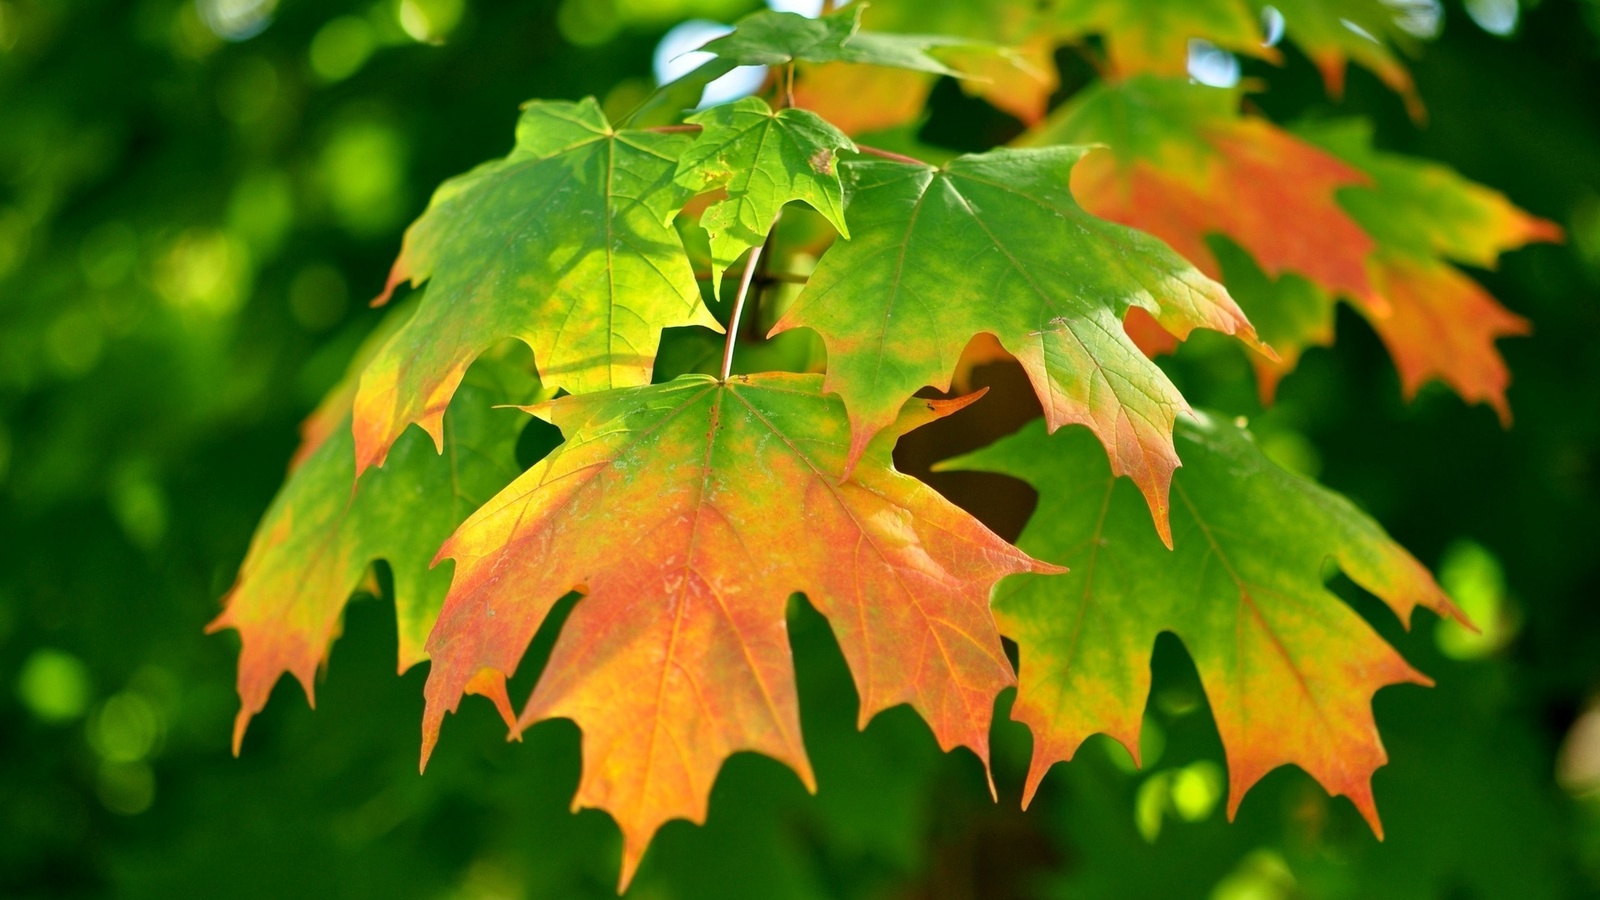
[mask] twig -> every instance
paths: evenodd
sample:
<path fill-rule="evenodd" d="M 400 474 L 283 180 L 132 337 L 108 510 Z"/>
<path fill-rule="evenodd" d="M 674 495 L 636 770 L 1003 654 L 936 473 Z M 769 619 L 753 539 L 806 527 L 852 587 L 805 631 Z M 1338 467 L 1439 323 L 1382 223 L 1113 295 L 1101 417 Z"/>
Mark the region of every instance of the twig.
<path fill-rule="evenodd" d="M 857 143 L 856 149 L 865 154 L 871 155 L 897 162 L 921 166 L 929 166 L 926 162 L 913 157 Z"/>
<path fill-rule="evenodd" d="M 809 282 L 809 276 L 796 273 L 768 272 L 759 275 L 753 279 L 753 283 L 758 286 L 763 284 L 772 283 L 803 284 Z M 710 281 L 714 278 L 711 272 L 697 271 L 695 277 L 697 281 Z"/>
<path fill-rule="evenodd" d="M 754 247 L 750 251 L 741 278 L 739 287 L 726 331 L 726 338 L 721 367 L 720 380 L 724 382 L 730 377 L 733 355 L 742 316 L 759 261 L 776 228 L 779 217 L 775 217 L 768 233 L 768 241 Z"/>

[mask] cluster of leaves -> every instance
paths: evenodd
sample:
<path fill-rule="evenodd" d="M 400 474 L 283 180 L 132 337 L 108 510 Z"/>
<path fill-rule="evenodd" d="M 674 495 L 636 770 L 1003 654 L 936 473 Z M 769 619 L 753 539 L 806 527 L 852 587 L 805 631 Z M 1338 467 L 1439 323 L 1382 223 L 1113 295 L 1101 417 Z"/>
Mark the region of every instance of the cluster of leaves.
<path fill-rule="evenodd" d="M 1137 755 L 1155 636 L 1174 632 L 1195 660 L 1228 755 L 1230 810 L 1267 771 L 1294 762 L 1380 827 L 1369 778 L 1386 759 L 1370 706 L 1379 687 L 1426 680 L 1323 583 L 1327 558 L 1406 622 L 1417 605 L 1465 621 L 1426 570 L 1352 504 L 1270 463 L 1239 424 L 1193 409 L 1153 358 L 1201 328 L 1234 336 L 1253 356 L 1265 397 L 1306 347 L 1331 341 L 1334 299 L 1349 299 L 1388 343 L 1408 392 L 1435 376 L 1507 416 L 1505 370 L 1492 341 L 1526 328 L 1450 263 L 1489 267 L 1503 251 L 1559 232 L 1441 167 L 1376 153 L 1360 123 L 1315 123 L 1289 131 L 1245 110 L 1242 94 L 1176 79 L 1191 36 L 1261 54 L 1258 11 L 1248 3 L 1164 4 L 1127 22 L 1128 3 L 854 6 L 818 19 L 759 12 L 705 48 L 715 59 L 615 124 L 594 101 L 528 103 L 511 154 L 445 183 L 407 236 L 381 303 L 407 282 L 416 288 L 309 422 L 290 478 L 259 529 L 220 619 L 242 636 L 236 747 L 282 673 L 292 672 L 310 694 L 349 597 L 381 558 L 392 569 L 402 669 L 428 658 L 423 761 L 465 693 L 490 697 L 515 734 L 545 718 L 571 718 L 583 731 L 583 774 L 574 804 L 608 810 L 624 832 L 623 884 L 667 819 L 704 820 L 711 784 L 728 755 L 752 749 L 786 762 L 811 786 L 787 633 L 790 595 L 801 592 L 832 626 L 860 694 L 860 719 L 909 703 L 946 749 L 964 745 L 986 762 L 995 697 L 1016 684 L 1015 715 L 1035 736 L 1027 794 L 1092 733 L 1108 733 Z M 897 438 L 970 402 L 921 399 L 999 353 L 1021 364 L 1044 412 L 1041 423 L 949 465 L 1013 475 L 1037 489 L 1041 504 L 1016 547 L 893 465 Z M 917 115 L 933 76 L 953 76 L 1032 126 L 1011 145 L 934 164 L 865 142 Z M 1411 83 L 1378 35 L 1400 34 L 1383 3 L 1277 3 L 1287 30 L 1336 87 L 1350 58 L 1407 92 Z M 769 295 L 770 336 L 808 328 L 822 345 L 759 358 L 788 372 L 732 373 L 744 309 L 785 277 L 805 282 L 795 296 Z M 1089 33 L 1104 33 L 1106 79 L 1049 112 L 1055 48 Z M 505 685 L 561 599 L 580 592 L 530 698 L 517 713 Z M 776 67 L 768 94 L 678 118 L 707 82 L 741 64 Z M 664 330 L 727 330 L 721 367 L 666 365 Z M 558 427 L 565 442 L 519 476 L 520 414 L 492 405 L 515 404 Z M 532 373 L 501 348 L 512 337 L 533 349 Z M 876 108 L 869 100 L 892 94 L 915 102 Z"/>

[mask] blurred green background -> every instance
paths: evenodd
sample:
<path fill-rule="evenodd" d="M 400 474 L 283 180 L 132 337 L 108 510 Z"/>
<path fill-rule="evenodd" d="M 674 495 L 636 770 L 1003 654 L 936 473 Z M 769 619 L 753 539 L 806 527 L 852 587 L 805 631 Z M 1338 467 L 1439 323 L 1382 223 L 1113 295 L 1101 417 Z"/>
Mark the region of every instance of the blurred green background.
<path fill-rule="evenodd" d="M 604 814 L 567 812 L 578 769 L 576 728 L 551 722 L 511 745 L 487 703 L 467 703 L 423 778 L 415 774 L 423 670 L 394 679 L 392 612 L 374 598 L 353 603 L 313 713 L 288 681 L 253 726 L 241 760 L 228 755 L 236 639 L 202 635 L 296 444 L 296 427 L 380 316 L 364 303 L 380 289 L 403 228 L 441 179 L 507 150 L 519 101 L 593 95 L 624 109 L 652 86 L 652 56 L 664 31 L 686 18 L 728 22 L 754 4 L 740 0 L 359 0 L 0 0 L 0 897 L 611 897 L 620 839 Z M 1143 772 L 1099 737 L 1051 775 L 1029 813 L 1016 809 L 1029 737 L 1003 717 L 995 728 L 997 805 L 970 754 L 942 755 L 913 713 L 897 708 L 858 734 L 850 678 L 823 620 L 801 608 L 793 626 L 805 726 L 821 789 L 814 798 L 778 763 L 742 754 L 716 783 L 708 826 L 667 825 L 644 861 L 632 897 L 1370 897 L 1528 898 L 1600 895 L 1600 41 L 1600 2 L 1451 1 L 1414 68 L 1431 120 L 1420 129 L 1370 75 L 1354 71 L 1344 101 L 1328 101 L 1310 64 L 1292 52 L 1284 69 L 1244 63 L 1273 87 L 1255 102 L 1280 120 L 1331 112 L 1372 116 L 1383 147 L 1443 160 L 1570 230 L 1566 246 L 1527 248 L 1481 279 L 1537 333 L 1501 345 L 1514 370 L 1512 430 L 1436 386 L 1404 405 L 1390 361 L 1359 317 L 1341 314 L 1337 349 L 1310 353 L 1270 412 L 1258 409 L 1244 358 L 1221 342 L 1193 341 L 1169 366 L 1195 402 L 1250 417 L 1273 454 L 1355 498 L 1418 555 L 1486 628 L 1484 639 L 1442 630 L 1425 614 L 1409 634 L 1353 591 L 1350 598 L 1438 687 L 1385 689 L 1375 703 L 1392 762 L 1375 776 L 1388 841 L 1377 843 L 1345 800 L 1331 801 L 1298 769 L 1274 772 L 1225 823 L 1220 746 L 1191 666 L 1174 640 L 1159 644 Z M 1014 135 L 1017 123 L 941 83 L 922 141 L 978 149 Z M 978 373 L 997 393 L 944 431 L 946 453 L 1007 427 L 1016 373 L 997 366 Z M 972 475 L 929 479 L 1015 535 L 1016 518 L 980 508 L 997 487 Z M 903 447 L 906 466 L 921 471 L 935 440 Z"/>

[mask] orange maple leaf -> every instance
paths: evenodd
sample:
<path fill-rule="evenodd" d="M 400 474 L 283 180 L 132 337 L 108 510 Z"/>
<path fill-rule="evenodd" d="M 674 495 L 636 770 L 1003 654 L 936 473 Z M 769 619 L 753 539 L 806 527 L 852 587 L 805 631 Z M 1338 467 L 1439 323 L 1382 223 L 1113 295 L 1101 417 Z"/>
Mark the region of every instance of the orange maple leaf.
<path fill-rule="evenodd" d="M 427 683 L 423 760 L 433 751 L 443 717 L 469 692 L 491 697 L 515 733 L 547 717 L 570 717 L 583 731 L 583 774 L 573 806 L 609 810 L 624 832 L 622 885 L 628 884 L 655 830 L 673 817 L 703 822 L 710 788 L 724 759 L 741 749 L 762 752 L 790 765 L 810 788 L 814 782 L 801 737 L 785 616 L 789 595 L 802 591 L 832 625 L 859 690 L 861 724 L 887 707 L 908 702 L 927 720 L 942 747 L 966 746 L 986 762 L 993 699 L 1015 680 L 989 610 L 989 590 L 1006 573 L 1062 571 L 1016 550 L 922 483 L 893 471 L 890 453 L 897 436 L 972 401 L 910 401 L 895 424 L 877 436 L 848 482 L 838 482 L 850 444 L 849 424 L 839 399 L 821 394 L 821 376 L 774 374 L 722 381 L 689 375 L 667 384 L 564 398 L 534 409 L 563 429 L 568 441 L 471 517 L 439 552 L 456 561 L 456 577 L 427 647 L 434 663 Z M 584 594 L 562 629 L 546 668 L 521 715 L 513 718 L 505 684 L 552 605 L 574 589 Z"/>

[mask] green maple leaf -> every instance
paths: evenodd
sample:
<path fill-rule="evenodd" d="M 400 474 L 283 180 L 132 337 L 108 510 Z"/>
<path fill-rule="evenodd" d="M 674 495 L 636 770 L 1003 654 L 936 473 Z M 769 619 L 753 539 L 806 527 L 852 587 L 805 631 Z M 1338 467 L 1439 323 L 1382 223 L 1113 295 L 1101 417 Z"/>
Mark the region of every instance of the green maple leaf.
<path fill-rule="evenodd" d="M 883 709 L 907 702 L 922 715 L 944 749 L 965 745 L 986 761 L 993 700 L 1014 679 L 988 607 L 992 585 L 1007 573 L 1057 570 L 1028 558 L 922 483 L 894 471 L 890 452 L 897 436 L 966 404 L 914 400 L 868 449 L 851 482 L 836 480 L 849 445 L 849 426 L 838 398 L 825 396 L 818 376 L 771 374 L 729 380 L 689 375 L 665 384 L 559 399 L 534 410 L 560 427 L 567 441 L 467 520 L 440 552 L 456 562 L 456 577 L 427 647 L 434 660 L 425 691 L 424 758 L 431 751 L 443 718 L 468 692 L 489 695 L 516 731 L 544 718 L 570 717 L 583 729 L 583 771 L 574 806 L 606 808 L 624 831 L 624 885 L 657 828 L 672 817 L 703 821 L 710 788 L 724 759 L 741 749 L 767 753 L 813 782 L 800 730 L 786 622 L 789 597 L 799 591 L 829 620 L 859 689 L 861 726 Z M 552 606 L 573 589 L 582 593 L 520 718 L 512 715 L 505 685 Z"/>
<path fill-rule="evenodd" d="M 1018 643 L 1020 683 L 1013 716 L 1034 731 L 1035 746 L 1027 797 L 1053 763 L 1070 758 L 1086 736 L 1101 731 L 1120 741 L 1138 758 L 1140 723 L 1150 686 L 1149 656 L 1158 633 L 1176 633 L 1194 660 L 1218 724 L 1230 768 L 1230 815 L 1251 785 L 1280 764 L 1298 763 L 1332 793 L 1349 796 L 1381 835 L 1370 786 L 1370 774 L 1386 760 L 1369 704 L 1376 689 L 1401 682 L 1428 683 L 1323 583 L 1324 561 L 1331 559 L 1355 582 L 1380 597 L 1405 622 L 1417 605 L 1465 621 L 1422 566 L 1348 501 L 1271 463 L 1241 429 L 1200 413 L 1180 421 L 1176 435 L 1184 465 L 1175 478 L 1171 551 L 1150 531 L 1139 497 L 1114 477 L 1088 435 L 1074 430 L 1049 436 L 1039 424 L 940 468 L 998 472 L 1025 480 L 1039 491 L 1040 503 L 1019 543 L 1024 550 L 1071 566 L 1071 573 L 1051 579 L 1015 576 L 996 588 L 995 610 L 1003 632 Z"/>
<path fill-rule="evenodd" d="M 1146 495 L 1158 527 L 1165 533 L 1167 488 L 1178 461 L 1170 437 L 1173 420 L 1187 405 L 1172 383 L 1128 338 L 1121 323 L 1131 306 L 1146 309 L 1170 332 L 1183 338 L 1195 327 L 1217 328 L 1256 345 L 1254 331 L 1225 291 L 1153 237 L 1090 216 L 1075 202 L 1068 188 L 1072 168 L 1088 148 L 1063 146 L 1028 150 L 1003 149 L 959 158 L 941 168 L 893 161 L 855 161 L 845 164 L 853 239 L 834 243 L 774 333 L 802 325 L 820 332 L 828 351 L 827 389 L 842 396 L 851 418 L 853 458 L 914 392 L 928 384 L 948 391 L 958 358 L 970 338 L 990 332 L 1026 368 L 1052 430 L 1068 423 L 1086 424 L 1101 438 L 1117 473 L 1130 475 Z"/>
<path fill-rule="evenodd" d="M 374 334 L 344 380 L 309 419 L 294 468 L 259 525 L 224 611 L 208 629 L 236 628 L 242 643 L 237 682 L 241 703 L 234 734 L 235 753 L 252 716 L 263 708 L 275 683 L 285 671 L 295 675 L 311 699 L 315 675 L 337 633 L 347 599 L 368 577 L 373 562 L 384 559 L 392 570 L 401 672 L 427 657 L 422 648 L 450 584 L 450 567 L 432 567 L 437 549 L 462 520 L 519 474 L 514 448 L 527 420 L 513 410 L 493 409 L 492 404 L 533 398 L 537 385 L 522 370 L 488 357 L 472 368 L 442 424 L 446 450 L 441 456 L 423 433 L 411 430 L 396 443 L 385 466 L 356 479 L 350 418 L 356 373 L 393 329 Z M 406 308 L 390 321 L 405 322 Z"/>
<path fill-rule="evenodd" d="M 420 424 L 440 443 L 443 412 L 468 365 L 484 350 L 511 336 L 531 346 L 543 384 L 577 393 L 648 383 L 662 328 L 691 325 L 721 328 L 704 305 L 682 245 L 669 221 L 691 193 L 673 180 L 679 157 L 692 143 L 688 135 L 612 129 L 592 97 L 578 103 L 540 102 L 528 104 L 517 127 L 517 145 L 510 155 L 443 183 L 423 215 L 409 230 L 390 279 L 390 289 L 405 279 L 430 285 L 417 314 L 379 351 L 362 376 L 355 402 L 354 427 L 358 471 L 382 461 L 390 446 L 412 421 Z"/>
<path fill-rule="evenodd" d="M 932 48 L 973 45 L 966 39 L 934 35 L 911 35 L 861 31 L 860 20 L 866 4 L 854 4 L 829 15 L 812 18 L 793 13 L 760 10 L 737 21 L 733 32 L 708 43 L 700 49 L 714 54 L 723 62 L 738 65 L 783 65 L 798 61 L 817 63 L 844 62 L 898 68 L 962 78 L 962 74 L 926 52 Z"/>
<path fill-rule="evenodd" d="M 848 238 L 837 155 L 840 150 L 856 150 L 852 140 L 810 111 L 790 108 L 775 112 L 759 98 L 747 98 L 694 115 L 686 121 L 703 127 L 698 139 L 678 161 L 677 182 L 698 193 L 723 187 L 729 196 L 707 207 L 700 221 L 710 237 L 713 285 L 720 286 L 721 274 L 747 249 L 761 245 L 783 205 L 795 199 L 807 203 L 824 216 L 842 236 Z"/>

